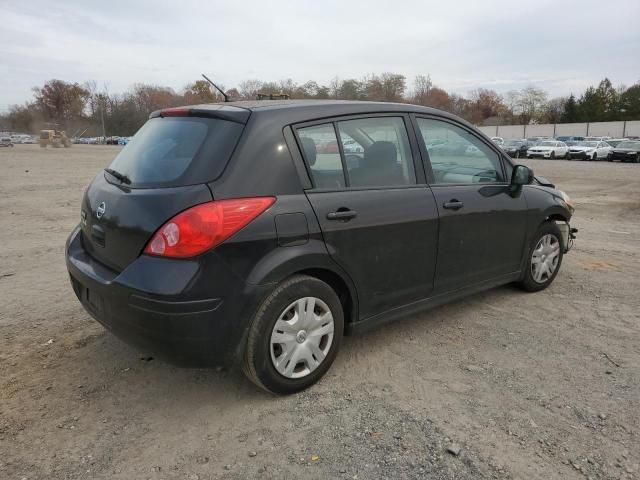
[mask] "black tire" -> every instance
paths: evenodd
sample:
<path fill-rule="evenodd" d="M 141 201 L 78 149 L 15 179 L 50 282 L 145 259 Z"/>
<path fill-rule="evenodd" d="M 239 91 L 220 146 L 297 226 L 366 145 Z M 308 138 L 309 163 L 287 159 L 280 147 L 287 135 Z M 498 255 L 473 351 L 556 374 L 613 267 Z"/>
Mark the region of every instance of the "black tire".
<path fill-rule="evenodd" d="M 526 158 L 531 159 L 532 157 L 532 156 L 528 154 L 527 153 Z"/>
<path fill-rule="evenodd" d="M 329 285 L 314 277 L 303 275 L 296 275 L 279 284 L 270 295 L 260 306 L 251 324 L 244 356 L 243 369 L 246 376 L 259 387 L 271 393 L 284 395 L 291 394 L 304 390 L 315 383 L 327 372 L 334 360 L 341 344 L 344 328 L 344 316 L 341 302 L 336 293 Z M 316 297 L 323 301 L 330 309 L 334 323 L 333 340 L 325 358 L 315 370 L 300 378 L 288 378 L 278 372 L 273 364 L 271 357 L 271 334 L 276 322 L 285 309 L 298 299 L 306 297 Z"/>
<path fill-rule="evenodd" d="M 596 153 L 595 151 L 591 159 L 593 161 L 597 161 L 598 159 L 597 151 Z"/>
<path fill-rule="evenodd" d="M 634 160 L 633 159 L 633 163 L 640 163 L 640 154 L 636 154 L 636 156 Z"/>
<path fill-rule="evenodd" d="M 567 151 L 564 157 L 567 160 L 571 160 L 571 156 L 569 152 Z"/>
<path fill-rule="evenodd" d="M 551 160 L 555 159 L 555 151 L 552 150 L 549 157 Z"/>
<path fill-rule="evenodd" d="M 562 236 L 558 227 L 553 221 L 547 221 L 540 226 L 534 236 L 527 252 L 527 258 L 525 266 L 525 270 L 521 279 L 518 283 L 519 287 L 528 292 L 534 292 L 542 290 L 548 287 L 554 280 L 561 267 L 564 249 L 565 247 L 562 242 Z M 556 268 L 551 276 L 547 278 L 544 282 L 540 283 L 533 279 L 532 266 L 531 267 L 533 252 L 542 237 L 549 234 L 555 236 L 560 246 L 559 256 Z"/>

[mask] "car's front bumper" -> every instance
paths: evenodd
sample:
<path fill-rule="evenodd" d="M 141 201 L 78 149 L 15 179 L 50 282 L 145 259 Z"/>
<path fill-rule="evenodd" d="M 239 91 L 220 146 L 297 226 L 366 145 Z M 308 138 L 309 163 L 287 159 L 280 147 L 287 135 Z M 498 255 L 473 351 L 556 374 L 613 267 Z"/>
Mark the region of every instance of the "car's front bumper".
<path fill-rule="evenodd" d="M 588 157 L 586 152 L 584 151 L 580 151 L 578 152 L 574 151 L 570 151 L 569 154 L 570 154 L 570 158 L 575 159 L 573 158 L 577 159 L 586 160 Z"/>
<path fill-rule="evenodd" d="M 112 333 L 124 341 L 154 356 L 182 366 L 226 366 L 236 361 L 250 320 L 261 299 L 270 287 L 250 285 L 238 278 L 213 254 L 206 260 L 177 260 L 142 255 L 122 272 L 114 272 L 91 257 L 83 248 L 80 229 L 76 228 L 69 237 L 66 247 L 66 262 L 74 292 L 87 312 Z M 213 269 L 216 275 L 206 274 Z"/>
<path fill-rule="evenodd" d="M 528 151 L 527 154 L 527 156 L 534 158 L 550 158 L 551 153 L 550 151 L 540 152 L 534 152 Z"/>

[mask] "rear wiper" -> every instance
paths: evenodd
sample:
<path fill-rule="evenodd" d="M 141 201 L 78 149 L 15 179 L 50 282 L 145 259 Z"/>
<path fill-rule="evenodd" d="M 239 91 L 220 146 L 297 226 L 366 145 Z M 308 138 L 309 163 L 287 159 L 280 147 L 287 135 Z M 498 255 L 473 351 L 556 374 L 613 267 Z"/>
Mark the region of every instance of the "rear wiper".
<path fill-rule="evenodd" d="M 132 184 L 130 178 L 126 175 L 119 172 L 113 169 L 109 168 L 105 168 L 105 171 L 117 179 L 122 183 L 128 184 Z"/>

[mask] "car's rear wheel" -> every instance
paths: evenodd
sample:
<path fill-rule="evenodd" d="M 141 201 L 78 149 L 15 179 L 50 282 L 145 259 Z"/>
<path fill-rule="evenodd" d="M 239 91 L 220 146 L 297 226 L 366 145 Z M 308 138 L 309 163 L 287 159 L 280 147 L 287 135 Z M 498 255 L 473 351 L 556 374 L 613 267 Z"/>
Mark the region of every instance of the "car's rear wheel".
<path fill-rule="evenodd" d="M 261 388 L 276 394 L 291 394 L 305 389 L 317 382 L 326 372 L 334 361 L 341 342 L 344 326 L 343 308 L 337 294 L 329 285 L 313 277 L 302 275 L 296 275 L 281 283 L 262 304 L 255 316 L 249 332 L 245 354 L 244 371 L 248 378 Z"/>
<path fill-rule="evenodd" d="M 552 150 L 549 157 L 551 159 L 555 159 L 555 151 Z"/>
<path fill-rule="evenodd" d="M 562 243 L 562 237 L 558 226 L 553 222 L 549 221 L 541 225 L 533 238 L 528 254 L 527 263 L 519 284 L 524 290 L 533 292 L 545 289 L 552 283 L 560 268 L 562 262 L 564 247 Z"/>

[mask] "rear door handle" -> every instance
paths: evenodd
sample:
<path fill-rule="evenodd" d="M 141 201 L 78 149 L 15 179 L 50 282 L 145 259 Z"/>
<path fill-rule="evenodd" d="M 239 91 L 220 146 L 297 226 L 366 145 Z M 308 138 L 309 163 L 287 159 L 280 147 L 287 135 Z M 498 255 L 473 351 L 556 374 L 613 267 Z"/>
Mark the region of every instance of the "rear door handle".
<path fill-rule="evenodd" d="M 334 212 L 329 212 L 326 216 L 328 220 L 349 220 L 357 216 L 357 212 L 353 210 L 343 209 L 341 208 Z"/>
<path fill-rule="evenodd" d="M 454 210 L 458 210 L 464 206 L 464 203 L 455 199 L 453 199 L 443 204 L 443 208 L 448 209 Z"/>

